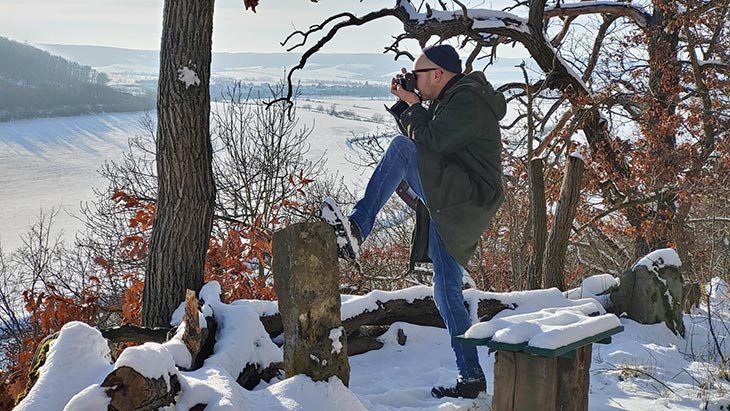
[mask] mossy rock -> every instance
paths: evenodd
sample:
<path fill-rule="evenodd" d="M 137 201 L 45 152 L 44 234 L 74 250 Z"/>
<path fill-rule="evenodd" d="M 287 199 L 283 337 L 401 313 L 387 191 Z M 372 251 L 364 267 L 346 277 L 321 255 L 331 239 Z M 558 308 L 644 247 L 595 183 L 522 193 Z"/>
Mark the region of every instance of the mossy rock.
<path fill-rule="evenodd" d="M 620 287 L 610 294 L 615 314 L 620 315 L 625 314 L 628 318 L 643 324 L 652 324 L 664 322 L 672 332 L 684 336 L 685 330 L 683 322 L 682 304 L 683 300 L 683 279 L 679 267 L 669 265 L 658 268 L 650 268 L 644 265 L 638 265 L 632 269 L 627 271 L 620 275 Z"/>
<path fill-rule="evenodd" d="M 33 361 L 29 371 L 28 380 L 25 390 L 17 396 L 15 403 L 17 405 L 26 397 L 40 377 L 40 369 L 46 362 L 48 352 L 49 352 L 51 343 L 58 337 L 58 331 L 45 337 L 37 349 L 33 359 Z"/>

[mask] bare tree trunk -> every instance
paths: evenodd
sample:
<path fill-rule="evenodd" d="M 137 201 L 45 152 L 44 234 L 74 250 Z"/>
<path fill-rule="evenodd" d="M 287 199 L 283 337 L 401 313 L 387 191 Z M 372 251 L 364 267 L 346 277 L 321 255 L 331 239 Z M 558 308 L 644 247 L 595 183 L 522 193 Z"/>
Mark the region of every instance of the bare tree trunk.
<path fill-rule="evenodd" d="M 530 185 L 532 224 L 532 233 L 533 251 L 528 270 L 527 289 L 538 289 L 542 288 L 543 269 L 543 263 L 547 234 L 545 190 L 544 179 L 544 161 L 540 158 L 533 158 L 530 162 Z"/>
<path fill-rule="evenodd" d="M 544 287 L 555 287 L 565 291 L 564 273 L 565 257 L 573 221 L 576 215 L 578 202 L 580 198 L 580 189 L 584 165 L 583 160 L 579 157 L 570 155 L 566 163 L 566 168 L 553 224 L 548 241 L 547 252 L 545 259 L 545 270 Z"/>
<path fill-rule="evenodd" d="M 214 0 L 165 0 L 157 107 L 158 119 L 157 140 L 158 204 L 147 262 L 143 306 L 143 325 L 158 326 L 168 325 L 173 311 L 184 298 L 186 288 L 198 292 L 202 286 L 204 265 L 212 224 L 215 190 L 212 169 L 212 151 L 209 126 L 210 106 L 209 82 L 212 46 L 212 32 Z"/>

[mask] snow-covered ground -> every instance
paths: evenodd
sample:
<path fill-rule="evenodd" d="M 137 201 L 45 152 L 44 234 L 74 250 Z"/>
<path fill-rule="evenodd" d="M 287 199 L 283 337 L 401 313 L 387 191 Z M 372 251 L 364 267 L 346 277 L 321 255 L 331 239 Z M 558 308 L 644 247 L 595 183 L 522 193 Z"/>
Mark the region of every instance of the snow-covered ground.
<path fill-rule="evenodd" d="M 480 346 L 479 353 L 488 382 L 486 395 L 474 400 L 431 398 L 431 386 L 453 383 L 456 371 L 447 333 L 444 329 L 396 323 L 380 338 L 385 344 L 381 349 L 350 357 L 351 376 L 348 388 L 334 376 L 327 382 L 315 382 L 302 375 L 283 380 L 275 379 L 248 391 L 235 384 L 235 377 L 246 362 L 265 365 L 282 360 L 282 353 L 269 339 L 258 318 L 261 313 L 275 311 L 275 303 L 243 301 L 228 305 L 217 300 L 218 285 L 210 282 L 200 293 L 206 301 L 203 312 L 213 312 L 220 324 L 214 355 L 198 370 L 190 372 L 178 370 L 174 364 L 189 363 L 189 356 L 181 355 L 175 341 L 127 349 L 114 365 L 110 362 L 106 345 L 99 332 L 81 323 L 68 323 L 53 344 L 37 384 L 16 411 L 94 411 L 105 408 L 109 400 L 99 385 L 113 368 L 126 365 L 151 378 L 177 374 L 183 388 L 176 405 L 165 411 L 186 410 L 198 403 L 209 404 L 206 410 L 278 410 L 326 411 L 333 410 L 422 411 L 487 411 L 492 394 L 494 357 Z M 663 324 L 643 325 L 627 319 L 619 320 L 625 331 L 613 337 L 611 344 L 594 344 L 589 395 L 589 411 L 639 410 L 644 411 L 726 410 L 730 403 L 730 383 L 721 378 L 714 342 L 709 340 L 706 305 L 683 317 L 688 331 L 686 338 L 674 335 Z M 497 298 L 528 311 L 553 306 L 583 307 L 590 299 L 570 301 L 554 290 L 500 294 L 469 290 L 464 298 Z M 431 291 L 426 287 L 415 287 L 392 293 L 372 293 L 365 296 L 343 296 L 343 317 L 377 306 L 377 302 L 393 298 L 420 299 Z M 730 294 L 725 283 L 716 278 L 713 282 L 712 310 L 720 315 L 714 324 L 721 345 L 727 354 L 728 322 L 730 318 Z M 406 345 L 398 345 L 398 329 L 407 335 Z M 497 317 L 513 315 L 507 309 Z"/>
<path fill-rule="evenodd" d="M 93 187 L 102 187 L 106 184 L 97 172 L 105 160 L 120 160 L 130 137 L 145 133 L 139 123 L 144 113 L 112 113 L 108 114 L 26 120 L 0 123 L 0 226 L 0 241 L 5 252 L 10 252 L 20 245 L 20 235 L 26 232 L 28 226 L 36 222 L 41 210 L 47 213 L 53 207 L 62 209 L 55 221 L 55 229 L 65 231 L 65 239 L 71 239 L 81 223 L 71 215 L 78 214 L 80 203 L 93 199 Z M 371 119 L 376 112 L 388 117 L 382 106 L 388 100 L 378 100 L 346 98 L 328 99 L 311 98 L 300 103 L 311 107 L 298 109 L 300 125 L 314 128 L 309 140 L 311 147 L 309 157 L 313 159 L 325 155 L 327 169 L 338 172 L 349 181 L 361 180 L 363 172 L 347 160 L 355 155 L 348 143 L 349 138 L 387 129 L 386 124 L 362 120 Z M 361 120 L 333 116 L 315 109 L 321 105 L 327 109 L 334 107 L 338 112 L 349 111 L 360 116 Z"/>

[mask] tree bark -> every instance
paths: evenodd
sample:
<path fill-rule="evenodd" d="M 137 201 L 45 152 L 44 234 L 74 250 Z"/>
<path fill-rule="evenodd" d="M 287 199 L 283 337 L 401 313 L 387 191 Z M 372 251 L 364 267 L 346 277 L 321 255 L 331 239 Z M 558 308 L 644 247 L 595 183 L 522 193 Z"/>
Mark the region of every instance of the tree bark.
<path fill-rule="evenodd" d="M 112 343 L 122 343 L 133 342 L 138 343 L 153 342 L 162 343 L 168 340 L 168 334 L 172 328 L 158 327 L 160 328 L 153 328 L 141 327 L 129 324 L 126 324 L 121 326 L 103 330 L 100 330 L 103 337 L 107 339 Z"/>
<path fill-rule="evenodd" d="M 343 326 L 348 334 L 355 332 L 363 326 L 387 326 L 397 322 L 404 322 L 417 325 L 445 328 L 443 321 L 431 297 L 417 299 L 410 302 L 403 299 L 390 300 L 384 303 L 379 302 L 377 309 L 359 314 L 342 322 Z M 480 321 L 487 321 L 507 307 L 498 300 L 492 299 L 479 300 L 478 313 Z M 269 315 L 259 318 L 270 336 L 274 337 L 284 332 L 280 314 Z"/>
<path fill-rule="evenodd" d="M 564 272 L 565 256 L 574 218 L 575 218 L 580 197 L 580 190 L 584 164 L 581 158 L 574 156 L 569 156 L 566 164 L 566 168 L 553 224 L 548 241 L 547 252 L 545 256 L 545 273 L 544 284 L 545 288 L 555 287 L 565 291 Z"/>
<path fill-rule="evenodd" d="M 557 393 L 556 406 L 558 410 L 565 411 L 584 411 L 588 410 L 590 378 L 589 374 L 592 356 L 592 343 L 576 350 L 575 354 L 575 358 L 566 358 L 558 357 L 557 362 L 558 369 L 557 374 L 558 381 L 557 384 Z"/>
<path fill-rule="evenodd" d="M 146 269 L 142 321 L 145 326 L 168 326 L 173 310 L 185 297 L 185 289 L 191 289 L 198 292 L 202 286 L 204 265 L 212 224 L 215 190 L 212 169 L 212 150 L 209 125 L 210 107 L 209 83 L 212 46 L 212 33 L 214 0 L 166 0 L 164 6 L 157 108 L 158 124 L 156 140 L 158 184 L 157 212 L 152 233 Z"/>

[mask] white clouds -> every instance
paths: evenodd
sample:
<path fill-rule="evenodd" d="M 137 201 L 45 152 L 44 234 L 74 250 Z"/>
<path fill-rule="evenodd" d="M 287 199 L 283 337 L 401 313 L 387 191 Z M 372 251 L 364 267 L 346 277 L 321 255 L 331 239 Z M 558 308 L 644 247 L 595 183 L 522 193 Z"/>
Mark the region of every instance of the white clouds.
<path fill-rule="evenodd" d="M 72 0 L 61 2 L 54 0 L 3 0 L 0 15 L 0 27 L 4 27 L 1 34 L 22 42 L 64 44 L 93 45 L 150 50 L 159 48 L 161 31 L 163 0 Z M 346 10 L 359 15 L 385 7 L 392 7 L 394 2 L 390 0 L 375 0 L 362 3 L 358 0 L 347 0 L 314 3 L 302 0 L 273 0 L 262 1 L 256 12 L 246 11 L 241 0 L 218 0 L 215 5 L 213 45 L 215 51 L 228 52 L 282 52 L 286 50 L 280 44 L 295 28 L 305 29 L 333 14 Z M 333 42 L 325 48 L 325 52 L 379 52 L 391 42 L 391 36 L 401 29 L 400 24 L 394 17 L 360 27 L 349 28 L 341 31 Z"/>

